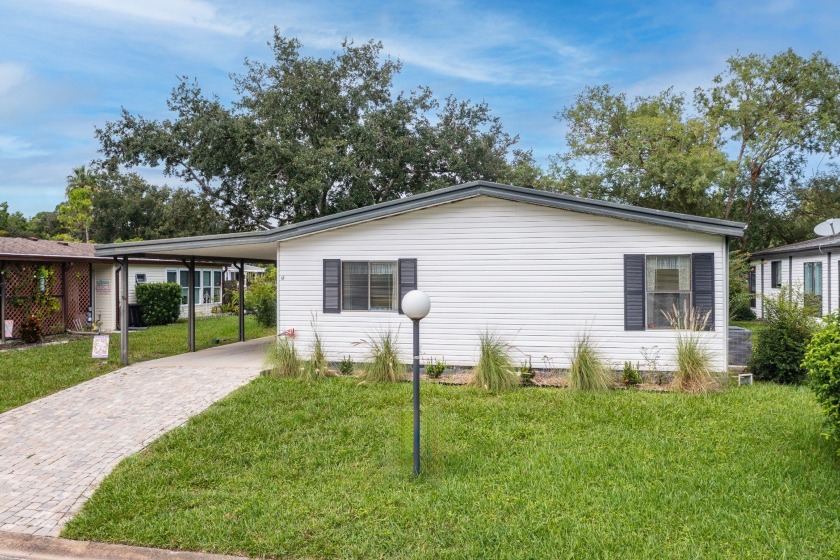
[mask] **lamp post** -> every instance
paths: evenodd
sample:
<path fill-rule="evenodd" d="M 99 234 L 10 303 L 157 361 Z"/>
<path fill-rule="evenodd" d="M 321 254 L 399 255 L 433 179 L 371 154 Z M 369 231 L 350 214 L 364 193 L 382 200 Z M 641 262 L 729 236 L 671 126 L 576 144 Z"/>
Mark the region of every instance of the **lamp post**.
<path fill-rule="evenodd" d="M 402 309 L 405 315 L 413 321 L 413 397 L 414 419 L 414 475 L 418 476 L 420 472 L 420 401 L 419 368 L 420 353 L 419 344 L 419 329 L 420 321 L 429 313 L 431 305 L 429 297 L 423 292 L 419 290 L 412 290 L 405 295 L 402 300 Z"/>

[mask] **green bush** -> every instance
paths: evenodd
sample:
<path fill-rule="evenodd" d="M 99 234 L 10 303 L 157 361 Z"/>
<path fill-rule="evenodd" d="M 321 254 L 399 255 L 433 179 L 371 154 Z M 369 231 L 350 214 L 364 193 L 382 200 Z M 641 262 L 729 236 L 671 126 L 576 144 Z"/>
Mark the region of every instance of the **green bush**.
<path fill-rule="evenodd" d="M 353 374 L 355 367 L 355 365 L 351 357 L 345 356 L 339 365 L 339 370 L 340 374 L 348 376 Z"/>
<path fill-rule="evenodd" d="M 136 289 L 136 299 L 141 311 L 141 321 L 148 326 L 163 325 L 173 323 L 179 318 L 181 301 L 181 286 L 176 283 L 150 283 L 146 284 L 137 284 Z"/>
<path fill-rule="evenodd" d="M 811 385 L 821 406 L 826 413 L 834 437 L 840 442 L 840 313 L 835 313 L 827 316 L 825 325 L 814 334 L 807 347 L 802 366 L 807 370 Z"/>
<path fill-rule="evenodd" d="M 514 372 L 513 362 L 510 356 L 510 345 L 504 341 L 496 334 L 486 331 L 480 335 L 480 353 L 479 360 L 474 369 L 473 385 L 477 386 L 492 392 L 510 391 L 520 385 L 520 381 Z"/>
<path fill-rule="evenodd" d="M 29 344 L 43 342 L 43 327 L 41 321 L 37 316 L 33 314 L 23 319 L 19 327 L 19 335 L 22 342 Z"/>
<path fill-rule="evenodd" d="M 442 376 L 445 371 L 447 367 L 445 361 L 441 360 L 435 360 L 434 362 L 425 365 L 425 372 L 427 376 L 431 379 L 436 379 Z"/>
<path fill-rule="evenodd" d="M 638 366 L 634 366 L 631 362 L 627 361 L 624 364 L 622 375 L 622 382 L 628 387 L 633 387 L 641 384 L 643 380 L 639 371 Z"/>
<path fill-rule="evenodd" d="M 807 374 L 802 364 L 806 348 L 814 332 L 815 323 L 804 303 L 802 293 L 797 290 L 792 290 L 787 286 L 783 286 L 775 297 L 764 297 L 764 326 L 753 333 L 753 352 L 749 367 L 757 379 L 793 384 L 802 382 Z"/>
<path fill-rule="evenodd" d="M 276 282 L 276 267 L 269 266 L 265 274 L 257 278 L 249 285 L 245 294 L 245 308 L 247 312 L 253 313 L 257 322 L 264 326 L 272 326 L 276 325 L 276 305 L 277 301 Z"/>

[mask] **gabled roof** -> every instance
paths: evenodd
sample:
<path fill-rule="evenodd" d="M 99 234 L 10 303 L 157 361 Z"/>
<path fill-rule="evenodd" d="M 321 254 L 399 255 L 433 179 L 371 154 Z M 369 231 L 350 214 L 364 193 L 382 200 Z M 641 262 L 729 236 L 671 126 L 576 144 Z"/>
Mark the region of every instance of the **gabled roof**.
<path fill-rule="evenodd" d="M 98 245 L 96 254 L 102 256 L 172 253 L 197 250 L 209 255 L 211 249 L 219 247 L 240 246 L 245 250 L 260 244 L 282 241 L 350 225 L 480 196 L 484 196 L 621 219 L 704 233 L 735 237 L 742 237 L 745 227 L 742 223 L 651 209 L 602 201 L 484 181 L 475 181 L 467 183 L 360 208 L 268 230 L 242 233 L 224 234 L 116 244 Z"/>
<path fill-rule="evenodd" d="M 777 256 L 792 253 L 827 250 L 836 248 L 840 248 L 840 234 L 832 236 L 827 236 L 786 245 L 771 248 L 755 252 L 751 256 L 759 258 L 769 256 Z"/>

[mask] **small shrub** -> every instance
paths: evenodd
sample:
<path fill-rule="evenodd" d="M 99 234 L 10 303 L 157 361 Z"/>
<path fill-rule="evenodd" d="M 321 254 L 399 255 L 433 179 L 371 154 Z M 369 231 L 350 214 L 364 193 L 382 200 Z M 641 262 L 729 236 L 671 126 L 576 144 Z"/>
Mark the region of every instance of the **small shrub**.
<path fill-rule="evenodd" d="M 20 324 L 19 331 L 20 339 L 25 343 L 29 344 L 38 343 L 43 341 L 43 327 L 41 321 L 37 316 L 33 314 L 23 319 Z"/>
<path fill-rule="evenodd" d="M 805 379 L 806 373 L 803 363 L 806 348 L 815 330 L 815 323 L 804 303 L 802 292 L 784 285 L 776 296 L 764 298 L 764 326 L 753 333 L 753 351 L 749 366 L 757 379 L 791 384 L 800 383 Z"/>
<path fill-rule="evenodd" d="M 517 375 L 519 376 L 520 380 L 523 385 L 529 385 L 533 382 L 536 372 L 532 365 L 531 357 L 529 356 L 527 362 L 523 362 L 521 366 L 517 370 Z"/>
<path fill-rule="evenodd" d="M 225 291 L 220 308 L 220 312 L 223 313 L 238 314 L 239 310 L 239 300 L 238 283 L 234 282 L 231 287 L 231 289 Z"/>
<path fill-rule="evenodd" d="M 370 336 L 366 342 L 369 349 L 368 362 L 362 374 L 362 379 L 366 382 L 376 383 L 381 382 L 391 382 L 403 380 L 408 367 L 402 362 L 397 345 L 396 336 L 390 329 L 375 336 Z"/>
<path fill-rule="evenodd" d="M 602 391 L 610 389 L 613 384 L 613 375 L 609 368 L 600 356 L 590 333 L 585 333 L 578 336 L 574 346 L 569 375 L 569 385 L 572 389 L 590 391 Z"/>
<path fill-rule="evenodd" d="M 164 325 L 176 322 L 180 316 L 181 294 L 182 290 L 180 285 L 176 283 L 146 283 L 136 285 L 136 299 L 140 309 L 142 323 L 148 326 Z"/>
<path fill-rule="evenodd" d="M 281 377 L 300 377 L 302 372 L 301 363 L 300 359 L 296 350 L 294 340 L 290 337 L 284 336 L 279 338 L 269 349 L 268 362 L 271 374 Z"/>
<path fill-rule="evenodd" d="M 245 308 L 249 313 L 253 313 L 257 322 L 264 326 L 272 326 L 276 325 L 276 305 L 277 301 L 276 282 L 276 267 L 269 266 L 265 274 L 257 278 L 249 285 L 245 295 Z"/>
<path fill-rule="evenodd" d="M 634 387 L 642 383 L 642 378 L 637 365 L 636 367 L 630 362 L 628 361 L 624 363 L 622 375 L 622 382 L 628 387 Z"/>
<path fill-rule="evenodd" d="M 807 370 L 811 386 L 819 403 L 826 414 L 832 436 L 840 443 L 840 313 L 834 313 L 826 317 L 826 324 L 815 333 L 808 344 L 802 366 Z"/>
<path fill-rule="evenodd" d="M 316 331 L 314 334 L 315 339 L 310 357 L 304 365 L 303 370 L 303 374 L 307 379 L 314 380 L 328 376 L 328 364 L 319 333 Z"/>
<path fill-rule="evenodd" d="M 351 357 L 345 356 L 339 365 L 339 372 L 343 375 L 348 376 L 353 374 L 355 367 L 355 365 Z"/>
<path fill-rule="evenodd" d="M 479 360 L 474 369 L 473 385 L 483 388 L 492 392 L 500 392 L 512 390 L 519 385 L 519 381 L 513 370 L 513 363 L 509 353 L 510 345 L 506 343 L 496 334 L 486 331 L 479 336 L 480 346 L 480 353 Z"/>
<path fill-rule="evenodd" d="M 710 312 L 701 316 L 693 308 L 681 311 L 674 306 L 671 313 L 665 314 L 672 327 L 676 332 L 676 343 L 675 356 L 676 368 L 673 382 L 675 387 L 679 390 L 691 392 L 704 392 L 709 390 L 716 384 L 711 364 L 712 358 L 705 341 L 700 334 L 705 328 L 708 323 Z"/>
<path fill-rule="evenodd" d="M 439 361 L 437 360 L 433 363 L 427 364 L 425 367 L 425 372 L 428 377 L 432 379 L 436 379 L 441 377 L 445 371 L 447 367 L 446 362 L 441 360 Z"/>

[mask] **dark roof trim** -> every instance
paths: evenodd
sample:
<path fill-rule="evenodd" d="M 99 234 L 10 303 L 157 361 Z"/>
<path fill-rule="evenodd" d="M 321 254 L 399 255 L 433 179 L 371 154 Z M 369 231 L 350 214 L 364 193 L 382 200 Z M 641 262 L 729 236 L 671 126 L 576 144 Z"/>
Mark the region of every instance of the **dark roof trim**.
<path fill-rule="evenodd" d="M 774 256 L 781 256 L 791 254 L 813 252 L 822 252 L 828 250 L 840 248 L 840 237 L 835 236 L 830 238 L 820 238 L 772 248 L 766 249 L 752 253 L 751 258 L 760 258 Z"/>
<path fill-rule="evenodd" d="M 663 211 L 582 198 L 555 193 L 483 181 L 476 181 L 356 209 L 295 224 L 291 224 L 270 230 L 251 232 L 102 245 L 97 245 L 96 256 L 108 256 L 143 253 L 152 254 L 161 251 L 173 251 L 282 241 L 367 221 L 479 196 L 485 196 L 644 223 L 730 237 L 743 237 L 745 225 L 741 223 Z"/>

